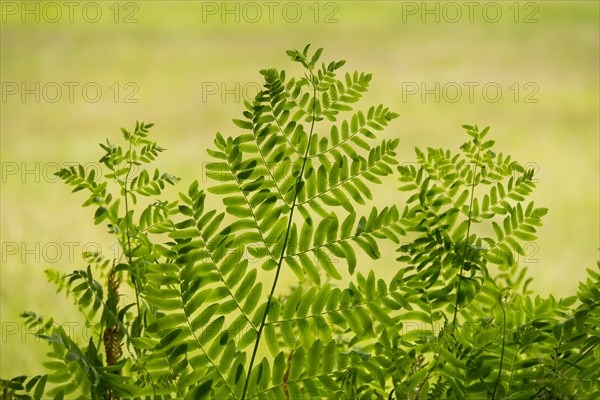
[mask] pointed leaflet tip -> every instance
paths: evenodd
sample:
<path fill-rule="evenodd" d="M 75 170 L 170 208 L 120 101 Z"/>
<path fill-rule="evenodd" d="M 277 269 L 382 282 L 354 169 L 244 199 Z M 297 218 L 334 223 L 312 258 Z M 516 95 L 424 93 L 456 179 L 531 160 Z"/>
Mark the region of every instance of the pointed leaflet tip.
<path fill-rule="evenodd" d="M 311 59 L 310 64 L 313 68 L 319 59 L 322 53 L 323 49 L 324 48 L 319 48 L 314 54 L 312 58 Z"/>
<path fill-rule="evenodd" d="M 310 49 L 311 44 L 307 44 L 303 50 L 303 54 L 305 58 L 306 57 L 308 53 L 309 47 Z"/>
<path fill-rule="evenodd" d="M 234 119 L 232 120 L 235 125 L 243 129 L 253 130 L 252 129 L 252 122 L 242 120 L 238 119 Z"/>
<path fill-rule="evenodd" d="M 399 114 L 394 112 L 388 112 L 386 115 L 386 119 L 389 120 L 395 119 L 395 118 L 399 117 Z"/>

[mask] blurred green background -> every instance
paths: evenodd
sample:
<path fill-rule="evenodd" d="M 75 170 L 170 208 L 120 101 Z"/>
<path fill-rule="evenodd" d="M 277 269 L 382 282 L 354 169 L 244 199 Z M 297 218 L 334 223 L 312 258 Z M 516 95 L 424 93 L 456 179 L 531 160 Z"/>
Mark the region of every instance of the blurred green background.
<path fill-rule="evenodd" d="M 240 133 L 230 120 L 241 115 L 243 99 L 255 95 L 262 67 L 297 71 L 285 54 L 286 48 L 301 48 L 308 43 L 325 48 L 324 60 L 347 59 L 345 69 L 373 72 L 371 90 L 361 106 L 383 103 L 401 115 L 383 134 L 382 138 L 400 137 L 399 161 L 412 163 L 415 145 L 456 148 L 467 139 L 459 125 L 467 123 L 491 126 L 497 148 L 537 171 L 538 187 L 532 197 L 537 205 L 550 208 L 537 242 L 526 247 L 528 256 L 520 260 L 534 278 L 533 288 L 543 295 L 570 296 L 599 255 L 599 3 L 594 1 L 480 2 L 405 2 L 389 1 L 225 2 L 169 1 L 51 3 L 3 1 L 0 31 L 2 98 L 0 114 L 2 174 L 1 207 L 1 377 L 36 373 L 46 346 L 25 331 L 18 314 L 31 309 L 45 316 L 57 316 L 59 324 L 79 321 L 72 303 L 45 281 L 43 270 L 50 267 L 65 272 L 84 267 L 81 251 L 98 249 L 111 256 L 115 249 L 104 229 L 91 224 L 91 210 L 77 208 L 85 197 L 69 194 L 69 189 L 51 176 L 58 168 L 77 161 L 96 169 L 100 152 L 96 142 L 120 139 L 119 126 L 132 127 L 136 119 L 157 123 L 152 133 L 159 143 L 170 150 L 159 159 L 159 167 L 183 178 L 178 188 L 183 191 L 193 179 L 202 179 L 202 163 L 209 159 L 205 152 L 217 130 L 228 136 Z M 396 183 L 374 189 L 378 206 L 397 200 Z M 394 260 L 394 246 L 387 246 L 385 260 Z M 394 269 L 393 263 L 382 263 L 375 268 Z"/>

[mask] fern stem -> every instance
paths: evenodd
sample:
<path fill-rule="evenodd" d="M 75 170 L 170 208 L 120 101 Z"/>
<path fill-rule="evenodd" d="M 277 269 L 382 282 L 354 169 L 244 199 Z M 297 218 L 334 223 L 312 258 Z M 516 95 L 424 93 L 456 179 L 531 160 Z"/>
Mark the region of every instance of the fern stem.
<path fill-rule="evenodd" d="M 311 126 L 309 134 L 309 138 L 303 158 L 302 166 L 297 180 L 295 186 L 294 197 L 290 209 L 290 213 L 280 256 L 278 262 L 274 279 L 260 325 L 257 334 L 249 366 L 242 393 L 241 400 L 245 400 L 249 382 L 259 345 L 273 297 L 278 281 L 290 233 L 295 209 L 302 179 L 308 158 L 308 155 L 313 134 L 315 122 L 316 92 L 316 86 L 314 82 L 314 76 L 311 68 L 309 69 L 313 91 L 313 105 Z"/>
<path fill-rule="evenodd" d="M 507 387 L 507 392 L 506 399 L 510 399 L 510 388 L 512 384 L 514 374 L 515 366 L 520 350 L 520 346 L 519 346 L 512 359 L 511 364 L 511 369 Z"/>
<path fill-rule="evenodd" d="M 458 277 L 459 278 L 457 287 L 456 300 L 453 317 L 452 325 L 455 325 L 457 317 L 459 298 L 461 286 L 461 281 L 464 269 L 465 261 L 468 249 L 469 243 L 470 230 L 472 223 L 472 212 L 476 182 L 477 166 L 479 159 L 479 153 L 478 151 L 473 173 L 473 180 L 471 186 L 470 201 L 465 242 L 465 248 L 464 248 L 462 260 Z"/>
<path fill-rule="evenodd" d="M 506 312 L 502 303 L 502 299 L 500 299 L 500 306 L 502 310 L 503 318 L 502 344 L 499 369 L 498 372 L 498 376 L 496 380 L 492 395 L 492 400 L 495 400 L 496 392 L 500 381 L 503 368 L 503 362 L 505 351 L 506 329 Z"/>
<path fill-rule="evenodd" d="M 471 226 L 472 222 L 472 212 L 476 182 L 477 165 L 479 161 L 479 151 L 478 151 L 475 164 L 473 171 L 473 180 L 471 184 L 469 208 L 465 244 L 460 270 L 458 275 L 459 279 L 457 287 L 456 298 L 452 323 L 453 328 L 456 323 L 458 309 L 458 305 L 461 286 L 461 280 L 464 269 L 465 260 L 467 252 Z M 427 373 L 420 386 L 421 388 L 429 378 L 437 365 L 441 357 L 441 353 L 438 353 L 432 366 Z"/>
<path fill-rule="evenodd" d="M 139 292 L 137 284 L 137 280 L 135 275 L 132 270 L 133 268 L 133 261 L 131 255 L 131 241 L 129 229 L 127 222 L 129 211 L 128 198 L 129 194 L 127 188 L 127 184 L 132 167 L 132 161 L 131 157 L 132 151 L 132 143 L 130 140 L 129 144 L 129 148 L 128 152 L 129 156 L 129 162 L 128 160 L 129 167 L 128 171 L 125 177 L 124 183 L 122 187 L 124 191 L 125 215 L 125 224 L 126 230 L 125 234 L 127 239 L 127 260 L 129 265 L 130 273 L 135 292 L 137 313 L 139 318 L 142 319 L 139 301 Z"/>

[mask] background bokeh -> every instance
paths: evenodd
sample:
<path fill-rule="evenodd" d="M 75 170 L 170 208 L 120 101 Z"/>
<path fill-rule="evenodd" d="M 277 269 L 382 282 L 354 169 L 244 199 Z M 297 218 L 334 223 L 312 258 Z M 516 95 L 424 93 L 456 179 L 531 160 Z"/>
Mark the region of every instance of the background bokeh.
<path fill-rule="evenodd" d="M 519 260 L 535 279 L 532 286 L 540 295 L 573 295 L 586 270 L 599 258 L 599 45 L 599 3 L 595 1 L 475 2 L 326 1 L 270 2 L 131 1 L 41 2 L 3 1 L 0 30 L 1 104 L 1 306 L 0 377 L 38 373 L 46 346 L 23 329 L 18 314 L 29 309 L 67 324 L 78 321 L 76 308 L 44 280 L 44 269 L 52 268 L 65 272 L 84 267 L 80 252 L 99 249 L 109 256 L 116 250 L 103 227 L 91 224 L 91 209 L 79 209 L 84 195 L 74 195 L 52 175 L 59 167 L 82 161 L 89 168 L 98 168 L 99 141 L 120 139 L 119 126 L 132 127 L 136 120 L 154 121 L 153 137 L 168 150 L 160 159 L 159 167 L 183 178 L 178 189 L 183 191 L 193 179 L 202 179 L 202 163 L 208 160 L 205 150 L 217 130 L 229 136 L 240 132 L 230 121 L 241 114 L 243 100 L 256 94 L 262 67 L 297 71 L 284 53 L 287 48 L 303 48 L 306 43 L 325 48 L 324 60 L 347 59 L 345 70 L 371 71 L 375 77 L 363 106 L 383 103 L 401 115 L 381 136 L 400 139 L 399 160 L 412 163 L 415 145 L 456 148 L 467 139 L 460 126 L 468 122 L 491 127 L 497 148 L 537 171 L 538 188 L 532 197 L 537 205 L 550 208 L 537 242 L 526 247 L 528 256 Z M 397 200 L 394 182 L 374 190 L 378 206 Z M 394 246 L 387 246 L 385 260 L 375 268 L 393 269 Z"/>

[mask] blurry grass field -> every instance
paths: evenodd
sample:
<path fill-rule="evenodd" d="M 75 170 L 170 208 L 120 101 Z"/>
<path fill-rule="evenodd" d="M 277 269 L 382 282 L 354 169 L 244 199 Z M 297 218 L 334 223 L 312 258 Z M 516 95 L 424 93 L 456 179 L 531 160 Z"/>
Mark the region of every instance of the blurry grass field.
<path fill-rule="evenodd" d="M 255 15 L 234 15 L 207 14 L 206 1 L 150 1 L 133 3 L 139 8 L 121 9 L 118 23 L 113 23 L 112 2 L 100 3 L 106 17 L 94 24 L 75 16 L 75 22 L 21 22 L 21 16 L 3 14 L 0 29 L 2 97 L 0 121 L 2 172 L 1 209 L 1 318 L 2 325 L 0 377 L 36 373 L 46 347 L 22 329 L 18 315 L 26 309 L 57 318 L 58 323 L 79 321 L 72 303 L 45 281 L 43 270 L 50 267 L 65 272 L 84 267 L 80 251 L 99 248 L 110 256 L 114 249 L 103 227 L 93 227 L 90 210 L 77 208 L 83 200 L 51 176 L 58 166 L 80 161 L 94 168 L 99 154 L 96 142 L 119 139 L 119 126 L 131 127 L 136 119 L 155 122 L 154 137 L 169 150 L 159 161 L 160 168 L 183 178 L 177 190 L 184 190 L 193 179 L 202 180 L 202 166 L 216 130 L 231 136 L 240 132 L 230 121 L 241 114 L 243 96 L 255 94 L 261 68 L 295 69 L 284 53 L 287 48 L 301 48 L 308 43 L 325 48 L 324 59 L 347 59 L 346 70 L 373 72 L 371 90 L 359 107 L 383 103 L 401 115 L 381 138 L 400 137 L 399 161 L 414 162 L 414 146 L 457 147 L 467 139 L 460 126 L 464 123 L 490 125 L 498 149 L 537 170 L 538 188 L 532 198 L 550 211 L 539 234 L 539 241 L 528 248 L 528 257 L 521 261 L 535 278 L 532 288 L 544 295 L 573 295 L 587 268 L 597 261 L 600 238 L 599 91 L 599 2 L 522 2 L 516 23 L 513 2 L 502 3 L 503 18 L 493 24 L 476 12 L 472 23 L 466 16 L 455 24 L 429 16 L 423 24 L 420 14 L 407 16 L 406 3 L 391 1 L 348 1 L 316 3 L 320 13 L 315 23 L 315 2 L 296 2 L 303 14 L 295 24 L 275 11 L 273 24 L 265 17 L 255 24 L 247 20 Z M 63 88 L 63 96 L 55 102 L 48 101 L 50 90 L 37 103 L 34 95 L 8 94 L 15 84 L 32 88 L 54 82 Z M 408 88 L 435 88 L 436 84 L 462 87 L 464 96 L 454 103 L 454 93 L 408 95 Z M 374 189 L 377 207 L 399 198 L 394 183 Z M 103 91 L 97 103 L 86 100 L 80 89 L 87 83 L 96 83 Z M 394 246 L 386 245 L 385 262 L 366 267 L 393 270 Z M 489 82 L 502 89 L 502 96 L 493 103 L 480 89 Z M 525 4 L 539 5 L 534 23 L 524 23 Z M 136 23 L 121 23 L 126 11 L 135 10 Z M 68 99 L 66 83 L 77 82 L 73 99 Z M 472 100 L 464 83 L 477 85 Z M 335 21 L 323 22 L 332 11 Z M 221 1 L 209 4 L 222 8 Z M 175 198 L 175 190 L 166 195 Z"/>

